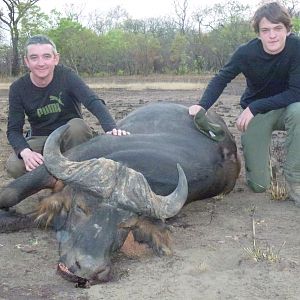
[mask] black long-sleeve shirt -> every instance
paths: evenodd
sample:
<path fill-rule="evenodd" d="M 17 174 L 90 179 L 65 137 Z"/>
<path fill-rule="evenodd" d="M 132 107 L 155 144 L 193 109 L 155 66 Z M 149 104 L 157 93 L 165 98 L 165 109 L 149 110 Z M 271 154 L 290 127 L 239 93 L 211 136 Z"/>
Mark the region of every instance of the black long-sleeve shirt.
<path fill-rule="evenodd" d="M 263 48 L 262 42 L 256 38 L 241 46 L 236 50 L 229 61 L 212 79 L 208 85 L 199 103 L 203 108 L 208 109 L 214 104 L 229 82 L 242 72 L 246 79 L 247 86 L 240 100 L 240 104 L 242 108 L 249 108 L 253 115 L 260 113 L 265 113 L 269 111 L 285 107 L 292 103 L 300 101 L 300 39 L 291 33 L 287 38 L 285 47 L 280 53 L 273 55 L 266 53 Z"/>
<path fill-rule="evenodd" d="M 109 112 L 105 104 L 84 82 L 72 69 L 62 65 L 55 66 L 53 79 L 47 87 L 41 88 L 34 85 L 31 80 L 29 74 L 24 75 L 12 84 L 9 91 L 9 110 L 7 132 L 7 137 L 17 156 L 24 148 L 30 148 L 23 135 L 23 128 L 25 121 L 26 114 L 31 127 L 32 135 L 37 136 L 47 136 L 53 131 L 73 118 L 82 118 L 81 103 L 92 113 L 97 117 L 104 131 L 108 131 L 116 127 L 116 124 Z"/>

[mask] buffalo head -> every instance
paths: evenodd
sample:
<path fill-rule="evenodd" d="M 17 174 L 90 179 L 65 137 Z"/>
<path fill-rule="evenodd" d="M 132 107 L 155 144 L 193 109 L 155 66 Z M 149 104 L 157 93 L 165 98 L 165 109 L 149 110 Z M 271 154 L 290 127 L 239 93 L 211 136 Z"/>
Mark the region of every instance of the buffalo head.
<path fill-rule="evenodd" d="M 160 220 L 171 217 L 177 214 L 185 203 L 188 194 L 187 181 L 181 166 L 177 165 L 179 177 L 177 187 L 170 195 L 164 196 L 156 195 L 152 190 L 142 174 L 131 169 L 122 164 L 106 158 L 102 158 L 79 162 L 70 161 L 61 154 L 59 145 L 67 125 L 59 128 L 50 135 L 45 145 L 44 154 L 46 167 L 52 175 L 64 182 L 68 186 L 59 194 L 54 194 L 40 204 L 40 216 L 52 214 L 60 246 L 60 259 L 59 270 L 70 278 L 81 278 L 93 283 L 109 280 L 110 262 L 111 255 L 122 246 L 130 230 L 137 241 L 147 243 L 159 254 L 165 254 L 169 252 L 169 245 L 168 231 Z"/>

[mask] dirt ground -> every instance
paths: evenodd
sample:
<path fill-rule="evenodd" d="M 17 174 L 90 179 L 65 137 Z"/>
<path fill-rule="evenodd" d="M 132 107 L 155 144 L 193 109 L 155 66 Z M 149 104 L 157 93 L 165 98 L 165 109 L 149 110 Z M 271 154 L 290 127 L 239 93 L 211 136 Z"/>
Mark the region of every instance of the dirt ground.
<path fill-rule="evenodd" d="M 0 299 L 172 299 L 300 299 L 299 275 L 300 271 L 300 210 L 290 201 L 272 201 L 268 193 L 256 194 L 249 191 L 244 182 L 243 170 L 233 191 L 228 195 L 194 202 L 184 207 L 178 216 L 169 222 L 173 233 L 173 256 L 160 258 L 153 255 L 137 257 L 129 257 L 119 253 L 114 259 L 113 278 L 111 282 L 94 286 L 89 289 L 76 289 L 73 283 L 66 281 L 55 273 L 58 256 L 58 248 L 54 231 L 35 229 L 0 235 Z M 110 110 L 116 119 L 120 119 L 130 111 L 148 102 L 165 101 L 180 103 L 188 106 L 196 102 L 202 92 L 202 88 L 168 90 L 168 89 L 147 89 L 131 90 L 123 88 L 107 89 L 96 89 L 100 96 L 105 99 Z M 240 151 L 240 137 L 234 126 L 239 110 L 238 102 L 243 86 L 243 81 L 236 80 L 228 87 L 215 108 L 224 118 L 235 137 Z M 0 136 L 1 140 L 0 163 L 0 187 L 5 186 L 10 180 L 5 171 L 5 161 L 10 149 L 5 135 L 7 118 L 7 89 L 3 88 L 0 92 Z M 18 210 L 22 211 L 37 200 L 31 197 L 17 206 Z M 85 118 L 93 128 L 98 129 L 97 121 L 85 111 Z M 252 236 L 255 228 L 255 238 Z"/>

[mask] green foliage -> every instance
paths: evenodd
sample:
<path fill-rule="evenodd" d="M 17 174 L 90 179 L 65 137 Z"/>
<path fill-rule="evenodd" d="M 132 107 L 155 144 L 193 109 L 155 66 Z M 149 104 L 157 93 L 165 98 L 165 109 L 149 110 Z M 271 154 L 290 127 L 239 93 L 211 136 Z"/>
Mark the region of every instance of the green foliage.
<path fill-rule="evenodd" d="M 9 32 L 11 44 L 11 66 L 10 70 L 11 72 L 9 75 L 15 76 L 19 74 L 21 69 L 20 62 L 20 54 L 19 50 L 20 38 L 20 24 L 23 18 L 25 18 L 28 12 L 39 0 L 31 0 L 17 1 L 9 0 L 7 1 L 2 1 L 2 5 L 4 5 L 4 9 L 2 6 L 0 9 L 0 28 L 5 28 Z"/>
<path fill-rule="evenodd" d="M 219 27 L 218 29 L 214 30 L 206 37 L 205 42 L 210 49 L 211 53 L 210 58 L 211 59 L 210 63 L 215 70 L 221 68 L 227 61 L 229 57 L 236 49 L 240 45 L 247 42 L 255 37 L 255 35 L 251 29 L 248 22 L 240 21 L 239 22 L 231 23 Z"/>
<path fill-rule="evenodd" d="M 98 71 L 92 66 L 96 66 L 94 58 L 97 58 L 97 51 L 99 43 L 98 36 L 94 32 L 75 21 L 68 18 L 61 18 L 57 24 L 56 28 L 50 29 L 47 33 L 53 40 L 56 44 L 57 48 L 60 53 L 61 58 L 61 62 L 71 67 L 78 72 L 80 71 L 90 73 L 90 71 L 94 72 Z"/>
<path fill-rule="evenodd" d="M 188 70 L 187 64 L 188 60 L 187 51 L 187 47 L 188 41 L 186 36 L 180 33 L 177 33 L 175 37 L 172 44 L 171 49 L 170 61 L 171 65 L 170 64 L 171 69 L 175 71 L 177 75 L 178 74 L 183 75 L 181 74 L 186 74 Z"/>
<path fill-rule="evenodd" d="M 298 17 L 294 17 L 292 20 L 293 28 L 293 32 L 297 34 L 298 35 L 300 35 L 300 18 Z"/>
<path fill-rule="evenodd" d="M 103 55 L 102 64 L 105 69 L 106 73 L 120 73 L 120 69 L 121 70 L 125 71 L 126 67 L 126 62 L 128 58 L 128 49 L 130 46 L 130 35 L 124 32 L 120 29 L 115 29 L 110 31 L 102 37 L 102 46 L 101 50 Z"/>
<path fill-rule="evenodd" d="M 89 27 L 82 24 L 79 20 L 79 14 L 70 12 L 66 14 L 56 10 L 51 11 L 48 15 L 44 13 L 35 5 L 26 8 L 26 12 L 20 20 L 19 35 L 19 49 L 23 48 L 25 40 L 33 34 L 42 33 L 49 35 L 54 41 L 60 54 L 61 62 L 70 66 L 79 73 L 89 76 L 111 74 L 123 75 L 159 73 L 169 72 L 177 74 L 198 73 L 209 71 L 216 71 L 224 65 L 229 57 L 238 46 L 252 39 L 255 35 L 250 25 L 250 7 L 235 0 L 230 0 L 225 3 L 218 3 L 192 13 L 193 17 L 185 20 L 187 25 L 184 31 L 180 31 L 178 16 L 174 19 L 169 17 L 142 19 L 131 19 L 125 11 L 119 7 L 111 11 L 106 15 L 95 12 L 90 18 Z M 296 6 L 290 5 L 293 18 L 294 32 L 300 33 L 300 21 Z M 11 47 L 1 49 L 1 61 L 10 61 Z M 22 1 L 18 9 L 22 10 L 22 5 L 30 1 L 34 2 L 39 0 Z"/>
<path fill-rule="evenodd" d="M 143 74 L 145 75 L 154 72 L 154 65 L 155 61 L 159 60 L 160 54 L 160 50 L 161 46 L 159 40 L 151 34 L 141 34 L 141 33 L 134 36 L 134 40 L 131 46 L 131 58 L 135 65 L 134 74 Z"/>
<path fill-rule="evenodd" d="M 43 33 L 47 31 L 50 27 L 51 25 L 49 16 L 47 14 L 43 13 L 39 7 L 35 5 L 28 9 L 25 15 L 21 20 L 20 25 L 20 29 L 19 33 L 20 41 L 19 45 L 20 49 L 20 53 L 23 53 L 25 43 L 28 38 L 33 35 Z"/>
<path fill-rule="evenodd" d="M 10 63 L 10 58 L 11 60 L 10 54 L 11 50 L 9 46 L 4 44 L 0 44 L 0 76 L 6 75 L 10 75 L 11 72 L 10 71 L 11 66 Z"/>

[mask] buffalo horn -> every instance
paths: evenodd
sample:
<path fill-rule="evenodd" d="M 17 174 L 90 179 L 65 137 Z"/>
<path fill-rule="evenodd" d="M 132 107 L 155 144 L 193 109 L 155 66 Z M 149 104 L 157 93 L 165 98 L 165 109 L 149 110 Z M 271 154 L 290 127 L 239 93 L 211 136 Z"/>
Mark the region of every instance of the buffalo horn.
<path fill-rule="evenodd" d="M 62 155 L 60 148 L 60 144 L 64 133 L 69 125 L 64 125 L 54 131 L 48 138 L 45 144 L 44 150 L 45 164 L 50 173 L 54 176 L 77 189 L 91 193 L 103 201 L 107 202 L 111 205 L 130 210 L 140 214 L 162 219 L 169 218 L 177 214 L 185 203 L 188 193 L 188 186 L 186 177 L 179 163 L 177 166 L 179 177 L 177 187 L 170 195 L 164 196 L 157 195 L 153 192 L 144 176 L 140 173 L 120 163 L 106 158 L 92 159 L 86 161 L 78 162 L 71 161 Z"/>

